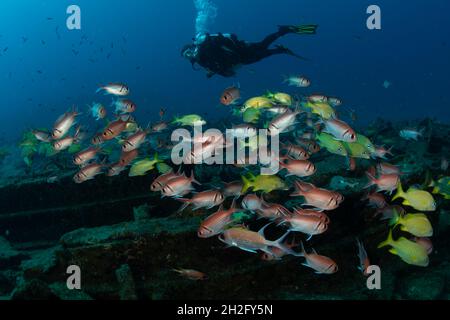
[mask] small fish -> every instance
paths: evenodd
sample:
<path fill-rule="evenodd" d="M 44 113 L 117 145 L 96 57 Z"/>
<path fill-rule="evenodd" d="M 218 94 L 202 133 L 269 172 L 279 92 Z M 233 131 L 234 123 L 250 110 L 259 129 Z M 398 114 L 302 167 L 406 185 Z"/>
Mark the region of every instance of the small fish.
<path fill-rule="evenodd" d="M 233 86 L 224 90 L 222 94 L 220 99 L 220 103 L 226 106 L 233 105 L 237 103 L 240 100 L 241 96 L 240 92 L 240 88 L 235 86 Z"/>
<path fill-rule="evenodd" d="M 306 253 L 303 243 L 301 241 L 302 255 L 307 261 L 301 265 L 311 268 L 318 274 L 335 274 L 338 270 L 338 265 L 331 259 L 325 256 L 319 255 L 313 248 L 313 252 L 309 254 Z"/>
<path fill-rule="evenodd" d="M 376 158 L 385 159 L 387 158 L 387 155 L 393 156 L 392 151 L 392 147 L 388 149 L 384 149 L 386 148 L 382 146 L 377 146 L 379 147 L 375 147 L 375 152 L 372 153 L 372 158 Z"/>
<path fill-rule="evenodd" d="M 257 128 L 256 128 L 252 125 L 246 123 L 244 124 L 236 125 L 232 127 L 231 133 L 233 137 L 238 138 L 242 138 L 253 137 L 257 135 Z"/>
<path fill-rule="evenodd" d="M 47 178 L 46 182 L 50 184 L 53 184 L 59 182 L 59 177 L 57 176 L 52 176 L 48 178 Z"/>
<path fill-rule="evenodd" d="M 324 95 L 320 94 L 313 94 L 308 97 L 308 101 L 312 102 L 313 103 L 327 103 L 328 101 L 328 97 Z"/>
<path fill-rule="evenodd" d="M 209 277 L 205 274 L 199 271 L 190 269 L 172 269 L 173 271 L 178 273 L 184 277 L 190 280 L 197 281 L 201 281 L 209 279 L 207 278 Z"/>
<path fill-rule="evenodd" d="M 132 101 L 128 99 L 119 99 L 115 101 L 113 101 L 113 105 L 115 108 L 115 112 L 124 114 L 131 113 L 135 112 L 137 107 L 136 108 L 136 104 Z"/>
<path fill-rule="evenodd" d="M 441 178 L 436 181 L 432 181 L 429 185 L 429 187 L 433 187 L 432 193 L 435 194 L 440 194 L 445 199 L 450 200 L 450 177 L 446 176 Z"/>
<path fill-rule="evenodd" d="M 51 141 L 52 140 L 52 136 L 49 132 L 38 130 L 33 130 L 32 133 L 35 137 L 38 140 L 42 142 L 46 142 L 47 143 Z"/>
<path fill-rule="evenodd" d="M 342 105 L 343 104 L 342 100 L 336 97 L 329 97 L 328 99 L 328 103 L 333 107 L 337 107 Z"/>
<path fill-rule="evenodd" d="M 393 174 L 402 175 L 403 174 L 400 169 L 400 168 L 394 165 L 387 163 L 379 163 L 377 166 L 377 172 L 381 175 L 389 174 Z"/>
<path fill-rule="evenodd" d="M 383 82 L 383 87 L 386 89 L 390 88 L 392 84 L 392 83 L 386 80 Z"/>
<path fill-rule="evenodd" d="M 440 169 L 443 171 L 447 171 L 449 167 L 449 161 L 447 159 L 443 158 L 441 160 Z"/>
<path fill-rule="evenodd" d="M 165 131 L 169 126 L 167 122 L 161 121 L 151 126 L 151 131 L 155 133 L 157 133 Z"/>
<path fill-rule="evenodd" d="M 176 117 L 173 121 L 172 123 L 177 125 L 186 126 L 196 126 L 205 125 L 206 123 L 206 121 L 200 116 L 195 114 L 191 114 L 189 115 L 185 115 L 181 117 Z"/>
<path fill-rule="evenodd" d="M 358 253 L 359 263 L 358 269 L 362 272 L 364 276 L 366 276 L 370 275 L 368 272 L 368 268 L 371 264 L 367 253 L 364 247 L 364 244 L 357 238 L 356 240 L 358 249 Z"/>
<path fill-rule="evenodd" d="M 424 132 L 425 128 L 423 128 L 419 131 L 418 131 L 415 129 L 405 129 L 401 130 L 399 136 L 407 140 L 409 140 L 418 141 L 419 137 L 422 137 Z"/>
<path fill-rule="evenodd" d="M 382 175 L 378 178 L 376 178 L 368 172 L 366 174 L 370 182 L 366 185 L 365 189 L 375 185 L 377 186 L 377 192 L 385 191 L 391 194 L 396 190 L 399 183 L 400 179 L 398 174 L 386 174 Z"/>
<path fill-rule="evenodd" d="M 348 166 L 348 170 L 351 171 L 355 171 L 356 169 L 356 159 L 351 157 L 348 157 L 347 160 Z"/>
<path fill-rule="evenodd" d="M 363 202 L 364 201 L 368 200 L 368 203 L 370 207 L 373 207 L 379 209 L 385 208 L 387 205 L 387 203 L 385 198 L 382 193 L 372 192 L 374 193 L 369 193 L 362 198 Z"/>
<path fill-rule="evenodd" d="M 92 106 L 88 106 L 91 114 L 97 121 L 105 118 L 107 113 L 105 108 L 102 104 L 98 103 L 94 103 Z"/>
<path fill-rule="evenodd" d="M 311 85 L 311 81 L 307 78 L 303 76 L 298 76 L 292 75 L 294 76 L 287 76 L 283 82 L 284 83 L 288 83 L 289 86 L 294 86 L 300 88 L 305 88 L 310 86 Z"/>
<path fill-rule="evenodd" d="M 262 209 L 263 207 L 263 200 L 260 198 L 255 194 L 247 194 L 243 199 L 241 204 L 244 209 L 255 212 Z"/>
<path fill-rule="evenodd" d="M 100 87 L 97 91 L 97 93 L 103 91 L 105 91 L 105 94 L 109 94 L 117 96 L 127 96 L 130 92 L 129 88 L 127 85 L 119 83 L 112 83 L 105 86 L 100 86 Z"/>
<path fill-rule="evenodd" d="M 159 114 L 160 118 L 161 122 L 162 121 L 164 116 L 166 112 L 167 111 L 163 108 L 160 108 Z"/>
<path fill-rule="evenodd" d="M 297 143 L 304 148 L 311 154 L 315 154 L 319 152 L 321 150 L 321 146 L 317 143 L 311 139 L 301 138 L 299 139 L 297 139 Z"/>

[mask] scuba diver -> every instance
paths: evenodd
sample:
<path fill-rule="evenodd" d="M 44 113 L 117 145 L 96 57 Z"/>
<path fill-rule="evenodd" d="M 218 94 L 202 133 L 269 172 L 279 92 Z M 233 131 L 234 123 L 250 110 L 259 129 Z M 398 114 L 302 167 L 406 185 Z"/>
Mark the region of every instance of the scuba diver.
<path fill-rule="evenodd" d="M 273 48 L 269 48 L 276 40 L 288 34 L 315 34 L 317 29 L 317 25 L 303 25 L 299 26 L 280 26 L 278 31 L 268 36 L 260 42 L 250 43 L 245 41 L 239 40 L 235 34 L 200 34 L 194 39 L 194 43 L 184 47 L 182 51 L 182 56 L 190 61 L 193 67 L 197 64 L 205 69 L 209 78 L 217 74 L 226 77 L 231 77 L 236 74 L 236 70 L 239 66 L 252 64 L 262 60 L 273 55 L 282 54 L 287 54 L 302 59 L 302 57 L 297 55 L 287 48 L 281 45 L 277 45 Z"/>

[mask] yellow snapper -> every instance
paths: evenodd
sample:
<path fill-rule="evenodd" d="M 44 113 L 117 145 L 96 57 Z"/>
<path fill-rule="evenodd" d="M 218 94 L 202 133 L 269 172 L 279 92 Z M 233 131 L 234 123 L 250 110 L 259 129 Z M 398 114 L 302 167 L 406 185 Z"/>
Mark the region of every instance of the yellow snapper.
<path fill-rule="evenodd" d="M 399 228 L 403 231 L 408 232 L 417 237 L 431 237 L 433 234 L 433 229 L 431 224 L 426 215 L 421 213 L 409 214 L 401 215 L 394 211 L 394 215 L 390 222 L 390 224 L 394 226 L 398 225 L 402 226 Z"/>
<path fill-rule="evenodd" d="M 279 92 L 275 93 L 268 92 L 266 95 L 266 97 L 272 100 L 276 103 L 288 106 L 290 106 L 293 104 L 293 100 L 291 96 L 288 94 Z"/>
<path fill-rule="evenodd" d="M 321 147 L 326 149 L 328 152 L 339 155 L 343 156 L 347 156 L 348 154 L 346 149 L 344 145 L 341 141 L 336 140 L 334 137 L 329 134 L 325 133 L 320 133 L 317 137 L 318 143 Z"/>
<path fill-rule="evenodd" d="M 371 154 L 365 146 L 357 142 L 350 143 L 344 142 L 343 143 L 343 144 L 348 153 L 349 157 L 355 158 L 370 159 Z"/>
<path fill-rule="evenodd" d="M 250 99 L 245 102 L 241 112 L 245 112 L 248 109 L 252 108 L 259 109 L 270 108 L 273 106 L 273 102 L 268 98 L 264 97 L 255 97 Z"/>
<path fill-rule="evenodd" d="M 132 166 L 130 170 L 129 175 L 131 177 L 139 176 L 143 176 L 147 174 L 150 171 L 154 169 L 156 164 L 157 164 L 163 161 L 158 159 L 158 154 L 155 154 L 154 159 L 145 159 L 135 162 Z"/>
<path fill-rule="evenodd" d="M 248 192 L 247 191 L 252 188 L 253 192 L 262 191 L 265 193 L 269 193 L 275 190 L 286 190 L 289 188 L 286 184 L 282 179 L 275 175 L 259 175 L 255 177 L 253 174 L 250 173 L 246 176 L 242 176 L 243 186 L 242 193 Z"/>
<path fill-rule="evenodd" d="M 381 248 L 388 245 L 392 247 L 389 252 L 400 257 L 405 263 L 412 265 L 424 267 L 428 266 L 429 262 L 428 254 L 426 249 L 421 245 L 402 237 L 394 241 L 392 237 L 392 229 L 391 229 L 388 236 L 387 240 L 379 244 L 377 248 Z"/>
<path fill-rule="evenodd" d="M 313 114 L 315 114 L 319 115 L 322 119 L 327 120 L 334 118 L 336 118 L 336 114 L 335 111 L 328 103 L 324 102 L 318 102 L 314 103 L 310 101 L 307 102 L 302 105 L 306 108 L 310 109 Z"/>
<path fill-rule="evenodd" d="M 445 199 L 450 200 L 450 177 L 444 177 L 442 178 L 441 178 L 436 182 L 433 181 L 430 186 L 434 188 L 432 192 L 434 194 L 439 194 L 445 198 Z"/>
<path fill-rule="evenodd" d="M 363 135 L 358 133 L 356 136 L 356 143 L 357 143 L 363 146 L 370 154 L 374 154 L 376 152 L 376 148 L 369 138 Z"/>
<path fill-rule="evenodd" d="M 257 123 L 261 115 L 261 113 L 260 109 L 250 108 L 243 113 L 243 121 L 247 123 Z"/>
<path fill-rule="evenodd" d="M 189 115 L 185 115 L 181 117 L 177 117 L 173 120 L 173 124 L 178 124 L 182 126 L 187 126 L 202 125 L 206 124 L 206 121 L 203 120 L 201 116 L 195 114 L 191 114 Z"/>
<path fill-rule="evenodd" d="M 401 183 L 399 183 L 396 195 L 393 197 L 392 201 L 396 200 L 396 199 L 400 198 L 404 199 L 403 204 L 410 206 L 417 210 L 422 211 L 436 211 L 436 203 L 433 197 L 429 192 L 412 187 L 409 188 L 407 192 L 404 192 Z"/>

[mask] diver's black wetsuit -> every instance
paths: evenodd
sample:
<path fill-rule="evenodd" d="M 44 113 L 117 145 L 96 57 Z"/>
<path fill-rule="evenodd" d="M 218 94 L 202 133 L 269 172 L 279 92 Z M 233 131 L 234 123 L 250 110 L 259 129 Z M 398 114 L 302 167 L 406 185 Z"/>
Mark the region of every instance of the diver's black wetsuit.
<path fill-rule="evenodd" d="M 211 77 L 216 74 L 226 77 L 234 76 L 236 67 L 255 63 L 265 58 L 278 54 L 287 54 L 299 57 L 287 48 L 279 45 L 274 48 L 269 48 L 277 39 L 290 33 L 303 34 L 314 34 L 317 26 L 313 25 L 307 26 L 283 26 L 276 32 L 267 36 L 263 41 L 254 43 L 249 43 L 238 39 L 236 35 L 225 36 L 222 34 L 212 35 L 206 34 L 204 40 L 196 46 L 196 55 L 190 59 L 193 65 L 197 64 L 206 69 L 208 73 L 207 76 Z"/>

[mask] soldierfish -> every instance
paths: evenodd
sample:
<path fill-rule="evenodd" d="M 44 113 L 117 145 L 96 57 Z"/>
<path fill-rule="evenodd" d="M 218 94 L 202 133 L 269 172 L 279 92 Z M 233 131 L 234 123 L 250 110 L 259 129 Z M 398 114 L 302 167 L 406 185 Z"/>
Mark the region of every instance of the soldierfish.
<path fill-rule="evenodd" d="M 250 195 L 246 195 L 242 201 L 242 207 L 247 210 L 252 211 L 256 211 L 262 209 L 263 205 L 263 200 L 260 198 L 255 194 L 248 194 Z"/>
<path fill-rule="evenodd" d="M 52 136 L 49 132 L 38 130 L 33 130 L 32 133 L 35 137 L 38 140 L 42 142 L 46 142 L 47 143 L 51 141 L 52 140 Z"/>
<path fill-rule="evenodd" d="M 210 209 L 221 204 L 225 199 L 222 193 L 218 190 L 210 190 L 194 194 L 194 196 L 190 199 L 185 199 L 181 198 L 177 200 L 184 203 L 182 207 L 178 211 L 178 213 L 182 211 L 190 205 L 193 205 L 193 211 L 202 208 Z"/>
<path fill-rule="evenodd" d="M 278 135 L 287 131 L 288 129 L 296 124 L 296 119 L 297 115 L 301 113 L 300 111 L 288 111 L 285 113 L 280 115 L 271 121 L 269 125 L 268 126 L 268 134 L 271 136 Z"/>
<path fill-rule="evenodd" d="M 325 256 L 320 255 L 313 249 L 313 253 L 307 254 L 306 252 L 302 242 L 301 241 L 302 252 L 302 256 L 306 259 L 306 263 L 301 264 L 308 267 L 309 267 L 316 271 L 317 274 L 333 274 L 338 271 L 338 267 L 336 263 L 331 259 Z"/>
<path fill-rule="evenodd" d="M 310 157 L 309 153 L 303 148 L 303 147 L 292 144 L 281 144 L 282 148 L 286 151 L 287 155 L 297 160 L 308 160 Z"/>
<path fill-rule="evenodd" d="M 279 219 L 279 225 L 287 224 L 290 231 L 301 232 L 309 236 L 308 241 L 313 237 L 311 236 L 322 234 L 328 230 L 328 221 L 320 217 L 314 215 L 302 214 L 297 214 L 286 217 Z"/>
<path fill-rule="evenodd" d="M 294 76 L 289 76 L 285 77 L 284 83 L 288 83 L 289 86 L 294 86 L 300 88 L 305 88 L 310 86 L 311 85 L 311 81 L 305 77 L 303 76 L 296 76 L 292 75 Z"/>
<path fill-rule="evenodd" d="M 362 242 L 357 238 L 356 240 L 358 248 L 358 252 L 359 264 L 358 269 L 366 276 L 370 275 L 369 274 L 367 269 L 371 264 L 369 258 Z"/>
<path fill-rule="evenodd" d="M 307 177 L 312 175 L 316 172 L 316 168 L 314 164 L 311 162 L 307 160 L 302 160 L 286 159 L 288 160 L 281 161 L 279 162 L 280 168 L 280 170 L 285 169 L 288 171 L 287 177 L 288 176 Z"/>
<path fill-rule="evenodd" d="M 122 150 L 125 152 L 129 152 L 133 150 L 138 149 L 146 140 L 146 139 L 148 132 L 149 131 L 140 129 L 137 132 L 127 137 L 122 143 Z"/>
<path fill-rule="evenodd" d="M 102 134 L 102 139 L 105 141 L 111 140 L 117 137 L 126 129 L 127 125 L 129 122 L 129 120 L 124 120 L 120 118 L 115 121 L 108 124 L 108 125 L 105 129 Z"/>
<path fill-rule="evenodd" d="M 129 152 L 122 152 L 122 153 L 119 160 L 119 164 L 124 167 L 128 166 L 133 160 L 137 158 L 139 154 L 138 149 L 136 149 Z"/>
<path fill-rule="evenodd" d="M 297 189 L 291 196 L 303 196 L 307 202 L 301 206 L 310 206 L 316 208 L 320 210 L 333 210 L 339 207 L 339 206 L 345 198 L 342 195 L 336 192 L 320 188 L 317 188 L 314 186 L 306 184 L 306 185 L 296 180 L 295 184 Z"/>
<path fill-rule="evenodd" d="M 84 150 L 80 152 L 75 155 L 73 161 L 75 165 L 81 166 L 85 164 L 96 157 L 96 156 L 101 149 L 100 148 L 92 147 L 88 147 L 90 148 Z"/>
<path fill-rule="evenodd" d="M 202 272 L 196 270 L 188 269 L 172 269 L 173 271 L 178 273 L 184 277 L 190 280 L 199 281 L 208 279 L 208 276 Z"/>
<path fill-rule="evenodd" d="M 219 240 L 230 246 L 235 246 L 242 250 L 249 252 L 255 253 L 259 250 L 271 254 L 270 247 L 276 247 L 288 253 L 292 253 L 292 250 L 286 247 L 282 244 L 285 239 L 289 233 L 289 231 L 282 236 L 278 240 L 274 241 L 267 240 L 264 235 L 264 231 L 270 223 L 269 223 L 257 232 L 255 232 L 243 227 L 233 227 L 226 230 L 219 236 Z"/>
<path fill-rule="evenodd" d="M 120 99 L 113 102 L 113 106 L 115 106 L 115 112 L 118 113 L 126 114 L 127 113 L 132 113 L 136 111 L 136 104 L 132 101 L 128 99 Z"/>
<path fill-rule="evenodd" d="M 230 209 L 226 210 L 225 211 L 222 204 L 218 210 L 218 211 L 207 217 L 201 224 L 199 228 L 197 233 L 199 238 L 209 238 L 220 234 L 225 231 L 225 227 L 229 226 L 233 221 L 232 217 L 234 213 L 238 211 L 235 206 L 234 200 Z"/>
<path fill-rule="evenodd" d="M 192 183 L 201 184 L 195 179 L 193 171 L 190 178 L 184 175 L 180 176 L 173 179 L 169 180 L 167 184 L 162 188 L 161 192 L 163 197 L 168 197 L 179 198 L 189 193 L 194 190 Z"/>
<path fill-rule="evenodd" d="M 180 176 L 179 174 L 175 173 L 172 171 L 171 171 L 157 177 L 152 183 L 150 187 L 151 191 L 154 192 L 158 192 L 162 190 L 166 185 L 169 181 Z"/>
<path fill-rule="evenodd" d="M 103 165 L 101 164 L 94 163 L 89 165 L 88 165 L 83 168 L 77 173 L 76 174 L 73 179 L 77 184 L 81 183 L 94 179 L 94 177 L 102 173 L 102 171 Z"/>
<path fill-rule="evenodd" d="M 369 183 L 367 184 L 365 188 L 368 188 L 374 185 L 378 186 L 377 187 L 377 192 L 385 191 L 391 194 L 397 189 L 397 186 L 400 181 L 399 175 L 397 174 L 386 174 L 382 175 L 378 178 L 376 178 L 368 172 L 366 174 L 369 179 Z"/>
<path fill-rule="evenodd" d="M 330 119 L 325 121 L 324 120 L 325 127 L 323 131 L 324 132 L 330 134 L 336 139 L 340 141 L 349 142 L 355 142 L 357 139 L 356 133 L 348 124 L 341 120 L 335 119 Z"/>
<path fill-rule="evenodd" d="M 54 139 L 59 139 L 66 135 L 70 129 L 75 123 L 75 118 L 79 115 L 81 114 L 76 111 L 71 111 L 73 112 L 67 112 L 60 116 L 56 121 L 53 128 L 52 137 Z"/>
<path fill-rule="evenodd" d="M 105 94 L 109 94 L 119 96 L 124 96 L 128 95 L 130 91 L 127 85 L 118 83 L 112 83 L 105 86 L 101 86 L 97 91 L 97 93 L 101 91 L 105 91 Z"/>
<path fill-rule="evenodd" d="M 233 86 L 224 90 L 224 91 L 221 96 L 220 100 L 221 104 L 225 105 L 226 106 L 232 105 L 234 104 L 241 98 L 240 91 L 239 87 Z"/>

